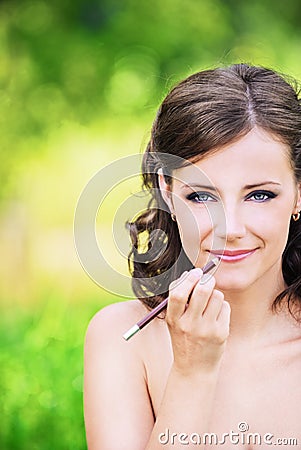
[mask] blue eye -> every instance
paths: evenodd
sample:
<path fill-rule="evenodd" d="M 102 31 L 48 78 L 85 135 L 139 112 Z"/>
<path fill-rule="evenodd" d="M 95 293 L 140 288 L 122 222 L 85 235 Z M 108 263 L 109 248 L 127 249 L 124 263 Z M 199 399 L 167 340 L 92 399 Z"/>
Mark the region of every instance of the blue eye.
<path fill-rule="evenodd" d="M 202 203 L 210 201 L 210 202 L 215 201 L 216 201 L 216 198 L 206 192 L 194 192 L 185 197 L 187 198 L 187 199 L 196 203 Z"/>
<path fill-rule="evenodd" d="M 278 196 L 274 193 L 270 191 L 261 190 L 259 191 L 255 191 L 249 194 L 246 199 L 248 200 L 252 200 L 259 203 L 265 202 Z"/>

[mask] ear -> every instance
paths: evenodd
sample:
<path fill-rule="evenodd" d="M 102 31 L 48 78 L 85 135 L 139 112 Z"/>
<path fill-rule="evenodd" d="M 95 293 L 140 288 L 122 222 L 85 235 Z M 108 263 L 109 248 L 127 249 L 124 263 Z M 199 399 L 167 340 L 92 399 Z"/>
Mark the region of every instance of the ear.
<path fill-rule="evenodd" d="M 295 208 L 293 214 L 296 214 L 301 211 L 301 181 L 299 184 L 298 182 L 297 189 L 296 201 Z"/>
<path fill-rule="evenodd" d="M 174 209 L 172 201 L 172 194 L 170 185 L 166 183 L 163 173 L 163 171 L 161 167 L 157 172 L 158 176 L 158 181 L 160 189 L 161 194 L 163 199 L 169 208 L 171 213 L 174 213 Z"/>

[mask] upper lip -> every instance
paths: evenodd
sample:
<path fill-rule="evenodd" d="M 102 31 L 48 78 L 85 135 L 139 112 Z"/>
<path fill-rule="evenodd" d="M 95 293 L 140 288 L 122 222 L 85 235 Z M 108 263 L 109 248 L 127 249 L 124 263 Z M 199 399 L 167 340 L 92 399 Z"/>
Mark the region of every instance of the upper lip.
<path fill-rule="evenodd" d="M 212 250 L 209 252 L 215 255 L 235 256 L 238 255 L 249 253 L 257 249 L 252 248 L 254 249 L 250 249 L 232 250 Z"/>

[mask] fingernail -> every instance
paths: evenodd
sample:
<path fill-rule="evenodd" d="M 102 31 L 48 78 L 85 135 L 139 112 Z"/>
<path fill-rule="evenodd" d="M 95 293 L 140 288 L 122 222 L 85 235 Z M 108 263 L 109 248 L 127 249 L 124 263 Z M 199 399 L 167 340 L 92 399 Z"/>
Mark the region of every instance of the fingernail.
<path fill-rule="evenodd" d="M 202 277 L 203 273 L 203 271 L 199 268 L 195 268 L 190 271 L 190 276 L 192 276 L 192 277 L 197 279 L 198 278 Z"/>
<path fill-rule="evenodd" d="M 208 273 L 206 274 L 201 278 L 199 282 L 201 284 L 205 284 L 211 277 L 212 279 L 212 274 Z"/>

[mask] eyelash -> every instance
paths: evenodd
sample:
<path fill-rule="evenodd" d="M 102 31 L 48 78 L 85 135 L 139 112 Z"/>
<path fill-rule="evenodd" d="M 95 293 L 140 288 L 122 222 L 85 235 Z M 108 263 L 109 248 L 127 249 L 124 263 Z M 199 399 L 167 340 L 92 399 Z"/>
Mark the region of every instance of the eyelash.
<path fill-rule="evenodd" d="M 252 197 L 259 194 L 260 195 L 265 195 L 267 198 L 263 200 L 255 200 L 256 202 L 261 203 L 265 202 L 277 197 L 277 193 L 276 195 L 274 192 L 263 190 L 259 190 L 261 191 L 255 191 L 251 193 L 247 196 L 247 200 L 248 200 Z"/>
<path fill-rule="evenodd" d="M 210 194 L 206 192 L 194 192 L 186 196 L 187 201 L 188 200 L 199 204 L 204 203 L 208 201 L 217 201 L 217 199 Z M 278 194 L 276 194 L 273 192 L 265 190 L 257 190 L 259 191 L 254 191 L 247 195 L 246 198 L 247 201 L 250 201 L 252 197 L 260 195 L 262 196 L 263 195 L 267 197 L 265 199 L 257 200 L 253 200 L 257 203 L 263 203 L 277 197 Z M 201 195 L 202 196 L 207 196 L 207 200 L 200 200 Z M 212 200 L 209 200 L 208 197 L 211 197 Z"/>

